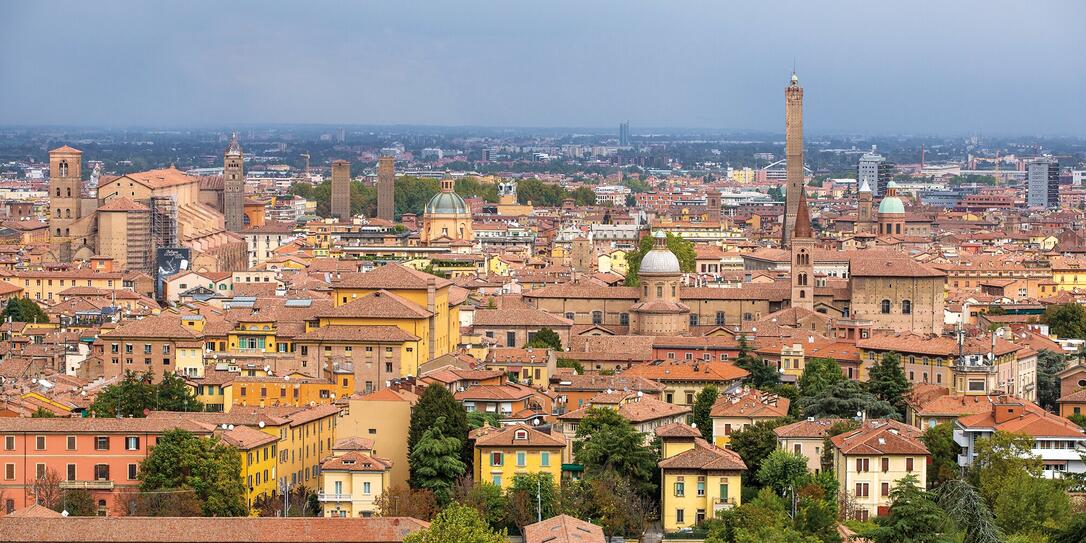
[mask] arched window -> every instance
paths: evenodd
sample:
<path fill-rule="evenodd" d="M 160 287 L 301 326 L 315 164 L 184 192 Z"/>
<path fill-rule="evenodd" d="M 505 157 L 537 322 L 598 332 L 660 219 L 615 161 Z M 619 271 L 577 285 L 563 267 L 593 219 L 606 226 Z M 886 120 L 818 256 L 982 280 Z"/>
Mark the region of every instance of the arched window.
<path fill-rule="evenodd" d="M 72 196 L 70 187 L 66 188 L 66 195 L 69 199 Z"/>
<path fill-rule="evenodd" d="M 891 303 L 889 299 L 885 299 L 881 301 L 881 309 L 880 309 L 882 314 L 889 314 L 891 311 Z"/>
<path fill-rule="evenodd" d="M 58 165 L 58 177 L 67 177 L 69 169 L 68 164 L 66 160 L 61 160 Z"/>
<path fill-rule="evenodd" d="M 62 229 L 58 228 L 56 230 L 56 236 L 61 236 L 61 230 Z"/>
<path fill-rule="evenodd" d="M 912 311 L 912 305 L 911 300 L 903 300 L 901 306 L 902 304 L 902 314 L 909 315 Z"/>
<path fill-rule="evenodd" d="M 59 187 L 57 187 L 56 192 L 56 197 L 58 197 L 58 199 L 61 195 L 61 192 Z"/>
<path fill-rule="evenodd" d="M 71 212 L 70 208 L 66 208 L 65 211 L 65 218 L 71 218 Z"/>
<path fill-rule="evenodd" d="M 800 299 L 804 299 L 806 298 L 805 293 L 806 295 L 806 291 L 804 290 L 800 290 L 799 293 L 799 297 Z"/>

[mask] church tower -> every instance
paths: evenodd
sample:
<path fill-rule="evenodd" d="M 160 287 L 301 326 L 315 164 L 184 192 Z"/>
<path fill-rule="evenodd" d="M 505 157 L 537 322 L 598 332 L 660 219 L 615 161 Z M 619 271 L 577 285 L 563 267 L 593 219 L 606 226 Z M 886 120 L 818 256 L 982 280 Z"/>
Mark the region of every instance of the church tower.
<path fill-rule="evenodd" d="M 707 220 L 711 223 L 720 223 L 721 219 L 721 194 L 719 190 L 715 188 L 711 188 L 706 192 L 707 214 Z"/>
<path fill-rule="evenodd" d="M 790 83 L 785 92 L 786 100 L 786 202 L 785 223 L 782 230 L 782 246 L 787 248 L 795 227 L 804 178 L 803 119 L 803 89 L 799 85 L 797 75 L 793 72 Z"/>
<path fill-rule="evenodd" d="M 864 180 L 858 191 L 858 214 L 856 223 L 853 231 L 863 233 L 870 232 L 873 220 L 872 212 L 873 206 L 872 192 L 867 180 Z"/>
<path fill-rule="evenodd" d="M 225 219 L 225 228 L 230 231 L 238 232 L 244 229 L 244 208 L 245 190 L 244 159 L 243 152 L 238 141 L 236 132 L 234 133 L 229 145 L 224 154 L 224 174 L 223 212 Z"/>
<path fill-rule="evenodd" d="M 50 218 L 49 222 L 50 234 L 55 238 L 65 238 L 70 236 L 70 225 L 81 217 L 80 203 L 82 184 L 81 173 L 82 151 L 66 146 L 49 151 L 50 171 L 50 182 L 49 186 L 50 200 Z"/>
<path fill-rule="evenodd" d="M 798 201 L 796 220 L 790 247 L 791 253 L 791 306 L 814 311 L 814 275 L 812 253 L 815 244 L 805 194 L 801 186 Z"/>

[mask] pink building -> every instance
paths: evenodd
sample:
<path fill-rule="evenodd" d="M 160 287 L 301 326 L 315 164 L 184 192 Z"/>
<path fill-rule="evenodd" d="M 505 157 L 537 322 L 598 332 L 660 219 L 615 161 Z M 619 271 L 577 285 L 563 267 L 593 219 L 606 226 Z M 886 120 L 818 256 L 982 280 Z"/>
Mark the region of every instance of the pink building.
<path fill-rule="evenodd" d="M 98 506 L 99 515 L 124 514 L 123 500 L 117 499 L 122 493 L 137 489 L 139 463 L 144 459 L 161 434 L 170 429 L 182 428 L 199 435 L 211 435 L 210 429 L 186 420 L 170 418 L 0 418 L 0 511 L 9 512 L 35 504 L 35 482 L 51 471 L 59 477 L 61 489 L 87 489 Z"/>

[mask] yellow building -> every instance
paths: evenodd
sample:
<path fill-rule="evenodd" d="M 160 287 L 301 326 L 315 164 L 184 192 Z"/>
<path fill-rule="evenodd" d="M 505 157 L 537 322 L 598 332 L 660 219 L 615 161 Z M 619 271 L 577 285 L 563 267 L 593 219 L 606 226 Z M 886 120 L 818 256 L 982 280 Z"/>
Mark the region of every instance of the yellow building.
<path fill-rule="evenodd" d="M 723 446 L 729 442 L 732 433 L 756 422 L 774 420 L 788 415 L 790 400 L 776 394 L 764 392 L 749 388 L 742 388 L 734 394 L 723 394 L 716 401 L 711 408 L 710 414 L 713 426 L 713 439 L 716 445 Z"/>
<path fill-rule="evenodd" d="M 716 515 L 719 511 L 741 505 L 741 479 L 746 466 L 738 454 L 730 450 L 715 446 L 703 440 L 698 430 L 682 423 L 675 423 L 659 427 L 655 432 L 662 442 L 662 459 L 658 464 L 661 470 L 661 506 L 660 511 L 664 532 L 672 532 L 693 527 Z"/>
<path fill-rule="evenodd" d="M 321 465 L 319 490 L 317 496 L 324 517 L 371 517 L 377 513 L 376 499 L 390 487 L 392 461 L 375 456 L 372 452 L 372 441 L 360 437 L 336 442 L 333 451 L 333 456 L 324 461 Z"/>
<path fill-rule="evenodd" d="M 395 326 L 419 339 L 402 345 L 401 370 L 403 375 L 417 375 L 418 365 L 452 351 L 460 341 L 459 305 L 467 298 L 463 290 L 454 287 L 450 281 L 398 264 L 392 263 L 365 273 L 345 274 L 332 285 L 335 308 L 317 315 L 320 327 L 342 325 L 368 326 L 373 325 Z"/>
<path fill-rule="evenodd" d="M 335 435 L 336 441 L 342 441 L 349 438 L 360 437 L 373 441 L 371 452 L 391 461 L 391 477 L 393 481 L 402 482 L 408 480 L 408 451 L 407 446 L 411 412 L 412 407 L 417 400 L 417 396 L 409 392 L 383 388 L 370 394 L 350 396 L 347 409 L 337 421 Z"/>
<path fill-rule="evenodd" d="M 275 436 L 247 426 L 233 426 L 221 434 L 222 441 L 239 450 L 241 462 L 241 477 L 246 489 L 246 502 L 252 514 L 256 514 L 255 507 L 259 498 L 269 498 L 277 494 L 277 465 L 278 440 Z"/>
<path fill-rule="evenodd" d="M 88 269 L 77 269 L 58 271 L 5 271 L 0 274 L 0 279 L 23 289 L 24 297 L 40 301 L 60 302 L 61 298 L 60 293 L 72 287 L 91 287 L 99 289 L 118 290 L 136 287 L 124 278 L 124 274 L 117 272 L 105 272 Z"/>
<path fill-rule="evenodd" d="M 230 382 L 221 385 L 224 411 L 228 412 L 239 406 L 290 406 L 299 407 L 308 405 L 327 404 L 346 397 L 354 392 L 354 374 L 344 372 L 336 372 L 333 379 L 312 378 L 299 374 L 281 377 L 259 377 L 237 376 Z"/>
<path fill-rule="evenodd" d="M 474 439 L 474 480 L 490 482 L 506 490 L 512 485 L 515 476 L 549 472 L 556 483 L 561 478 L 562 464 L 568 457 L 567 442 L 561 434 L 555 433 L 548 434 L 523 424 L 517 424 L 498 428 L 486 426 L 473 431 L 468 439 Z"/>
<path fill-rule="evenodd" d="M 927 460 L 930 454 L 920 438 L 920 429 L 890 419 L 867 420 L 860 428 L 834 436 L 831 440 L 834 447 L 834 472 L 842 490 L 848 494 L 854 504 L 855 510 L 847 513 L 853 518 L 862 520 L 887 514 L 891 503 L 890 492 L 900 480 L 911 474 L 916 476 L 920 487 L 925 488 Z"/>
<path fill-rule="evenodd" d="M 1051 263 L 1052 281 L 1056 284 L 1056 288 L 1060 291 L 1072 291 L 1082 289 L 1086 289 L 1086 260 L 1082 260 L 1066 258 L 1052 258 Z"/>

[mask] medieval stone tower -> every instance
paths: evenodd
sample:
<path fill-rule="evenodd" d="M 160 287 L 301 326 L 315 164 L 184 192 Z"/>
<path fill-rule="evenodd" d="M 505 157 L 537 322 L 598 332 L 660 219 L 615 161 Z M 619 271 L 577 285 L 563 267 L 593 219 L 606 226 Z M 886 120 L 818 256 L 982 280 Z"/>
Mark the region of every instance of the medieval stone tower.
<path fill-rule="evenodd" d="M 786 206 L 785 221 L 782 232 L 782 246 L 788 246 L 795 227 L 801 191 L 803 187 L 804 172 L 803 125 L 803 89 L 799 86 L 797 74 L 793 73 L 790 83 L 785 92 L 786 100 Z"/>
<path fill-rule="evenodd" d="M 343 160 L 337 160 L 332 163 L 331 195 L 330 208 L 331 216 L 336 218 L 341 222 L 349 222 L 351 218 L 350 183 L 350 162 Z"/>
<path fill-rule="evenodd" d="M 223 179 L 224 183 L 223 202 L 223 212 L 225 219 L 225 228 L 230 231 L 238 232 L 244 229 L 244 207 L 245 191 L 244 156 L 235 132 L 224 154 L 224 168 Z"/>
<path fill-rule="evenodd" d="M 383 219 L 389 221 L 394 221 L 395 203 L 395 163 L 393 157 L 385 156 L 379 158 L 377 170 L 377 191 L 378 195 L 377 214 L 377 218 Z"/>
<path fill-rule="evenodd" d="M 801 186 L 798 202 L 796 220 L 790 247 L 791 251 L 791 306 L 814 311 L 814 277 L 812 253 L 815 243 L 813 236 L 805 194 Z"/>

